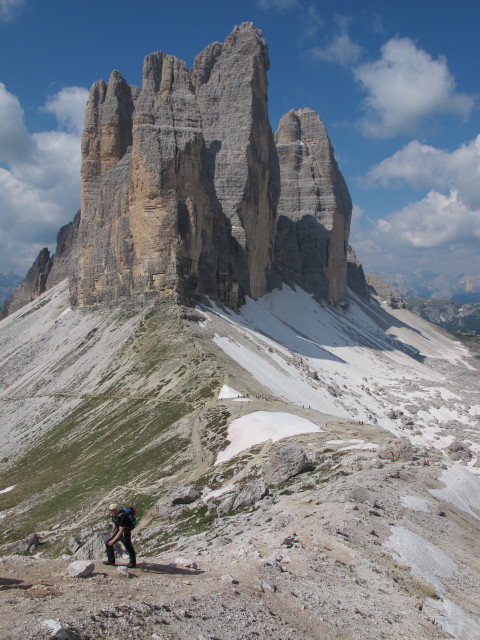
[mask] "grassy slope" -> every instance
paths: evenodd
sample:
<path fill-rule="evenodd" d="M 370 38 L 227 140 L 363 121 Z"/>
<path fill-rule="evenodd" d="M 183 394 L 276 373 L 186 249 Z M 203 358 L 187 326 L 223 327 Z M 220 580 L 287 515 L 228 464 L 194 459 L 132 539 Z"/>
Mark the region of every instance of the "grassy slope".
<path fill-rule="evenodd" d="M 213 358 L 192 335 L 192 323 L 181 318 L 181 309 L 151 311 L 145 315 L 135 334 L 129 339 L 125 350 L 98 384 L 98 392 L 82 398 L 81 403 L 41 439 L 6 472 L 0 473 L 2 486 L 17 485 L 16 491 L 2 495 L 2 511 L 10 510 L 6 529 L 14 529 L 1 542 L 21 539 L 35 530 L 47 529 L 57 523 L 69 526 L 73 514 L 92 512 L 84 526 L 104 514 L 103 505 L 109 501 L 136 501 L 140 495 L 143 510 L 155 502 L 162 487 L 162 478 L 171 477 L 181 468 L 193 473 L 195 466 L 191 443 L 191 426 L 199 410 L 217 393 L 221 378 L 220 368 Z M 137 390 L 132 394 L 132 379 Z"/>

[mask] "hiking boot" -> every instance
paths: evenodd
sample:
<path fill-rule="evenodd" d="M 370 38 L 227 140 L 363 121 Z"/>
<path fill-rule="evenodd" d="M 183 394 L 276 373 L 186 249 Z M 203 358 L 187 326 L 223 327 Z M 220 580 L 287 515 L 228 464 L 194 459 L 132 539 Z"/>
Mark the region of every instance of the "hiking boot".
<path fill-rule="evenodd" d="M 113 561 L 103 561 L 103 564 L 106 565 L 115 565 L 115 562 Z"/>
<path fill-rule="evenodd" d="M 126 566 L 129 568 L 134 568 L 136 567 L 136 563 L 134 562 L 129 562 Z"/>

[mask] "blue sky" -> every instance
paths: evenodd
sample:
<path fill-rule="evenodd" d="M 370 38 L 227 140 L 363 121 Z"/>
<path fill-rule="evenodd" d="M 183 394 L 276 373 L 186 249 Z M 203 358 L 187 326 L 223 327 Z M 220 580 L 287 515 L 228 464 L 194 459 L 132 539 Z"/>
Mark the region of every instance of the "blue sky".
<path fill-rule="evenodd" d="M 196 54 L 212 41 L 223 41 L 237 23 L 252 21 L 262 30 L 270 51 L 269 102 L 271 125 L 275 131 L 280 117 L 291 108 L 309 107 L 318 111 L 327 128 L 355 204 L 350 240 L 367 272 L 400 273 L 424 267 L 442 274 L 480 273 L 480 90 L 478 77 L 480 6 L 479 0 L 336 0 L 244 0 L 240 3 L 223 0 L 138 0 L 134 3 L 123 0 L 0 0 L 0 267 L 23 275 L 41 248 L 47 246 L 54 252 L 56 233 L 79 209 L 80 136 L 87 90 L 99 77 L 107 80 L 112 69 L 119 69 L 130 84 L 140 84 L 143 56 L 159 49 L 178 56 L 191 65 Z"/>

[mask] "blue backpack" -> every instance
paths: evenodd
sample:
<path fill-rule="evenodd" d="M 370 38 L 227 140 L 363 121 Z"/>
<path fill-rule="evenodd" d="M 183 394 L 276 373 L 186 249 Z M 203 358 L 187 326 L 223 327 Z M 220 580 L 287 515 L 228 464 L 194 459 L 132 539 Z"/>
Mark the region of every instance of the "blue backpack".
<path fill-rule="evenodd" d="M 136 526 L 136 509 L 133 507 L 122 508 L 121 513 L 127 514 L 129 522 L 129 527 L 130 531 L 134 529 Z"/>

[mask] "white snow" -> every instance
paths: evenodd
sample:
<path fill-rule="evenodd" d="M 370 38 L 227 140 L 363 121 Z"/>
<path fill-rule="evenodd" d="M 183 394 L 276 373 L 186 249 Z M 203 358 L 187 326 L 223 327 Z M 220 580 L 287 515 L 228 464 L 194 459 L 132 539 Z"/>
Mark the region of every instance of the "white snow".
<path fill-rule="evenodd" d="M 0 494 L 3 494 L 12 491 L 18 485 L 13 485 L 1 490 L 0 489 Z"/>
<path fill-rule="evenodd" d="M 411 568 L 413 572 L 418 574 L 433 585 L 438 592 L 444 593 L 446 589 L 440 578 L 448 579 L 453 577 L 457 569 L 455 562 L 450 558 L 440 549 L 421 536 L 401 526 L 391 526 L 391 536 L 382 544 L 386 548 L 396 552 L 400 557 L 401 560 Z"/>
<path fill-rule="evenodd" d="M 407 435 L 415 444 L 442 447 L 447 442 L 436 434 L 451 425 L 476 427 L 471 398 L 465 396 L 463 387 L 443 374 L 439 361 L 444 360 L 457 366 L 470 368 L 465 361 L 469 354 L 465 347 L 441 333 L 433 326 L 405 310 L 389 310 L 370 304 L 351 294 L 348 307 L 338 308 L 318 303 L 306 292 L 285 287 L 268 294 L 256 301 L 248 299 L 238 313 L 229 313 L 213 304 L 202 313 L 211 320 L 201 325 L 211 336 L 215 344 L 252 375 L 262 386 L 258 393 L 339 418 L 375 424 L 397 435 Z M 401 409 L 406 417 L 413 419 L 415 435 L 389 414 L 392 408 Z"/>
<path fill-rule="evenodd" d="M 438 599 L 440 600 L 427 599 L 423 608 L 425 614 L 434 619 L 439 626 L 456 640 L 480 640 L 480 623 L 469 615 L 466 611 L 451 601 L 445 598 Z"/>
<path fill-rule="evenodd" d="M 414 511 L 429 513 L 430 509 L 430 505 L 432 504 L 429 500 L 416 496 L 409 495 L 401 496 L 401 503 L 406 507 Z"/>
<path fill-rule="evenodd" d="M 375 443 L 367 442 L 361 439 L 353 439 L 343 440 L 328 440 L 325 444 L 345 444 L 349 445 L 338 449 L 338 451 L 359 450 L 377 450 L 379 445 Z"/>
<path fill-rule="evenodd" d="M 211 491 L 204 496 L 203 497 L 203 502 L 207 502 L 214 498 L 218 497 L 231 492 L 235 490 L 236 486 L 235 484 L 231 484 L 233 485 L 228 485 L 219 489 Z"/>
<path fill-rule="evenodd" d="M 223 385 L 219 393 L 218 398 L 219 399 L 225 399 L 242 398 L 243 394 L 230 387 L 226 385 Z"/>
<path fill-rule="evenodd" d="M 456 464 L 443 472 L 439 479 L 442 482 L 447 486 L 441 489 L 431 489 L 430 493 L 439 499 L 448 502 L 477 519 L 480 519 L 479 515 L 474 511 L 480 511 L 480 479 L 464 466 L 460 464 Z"/>
<path fill-rule="evenodd" d="M 277 412 L 258 411 L 233 420 L 228 427 L 227 439 L 229 443 L 226 449 L 220 452 L 217 457 L 216 464 L 228 461 L 239 453 L 254 445 L 270 440 L 274 442 L 291 436 L 322 431 L 317 425 L 306 419 L 293 414 Z"/>

